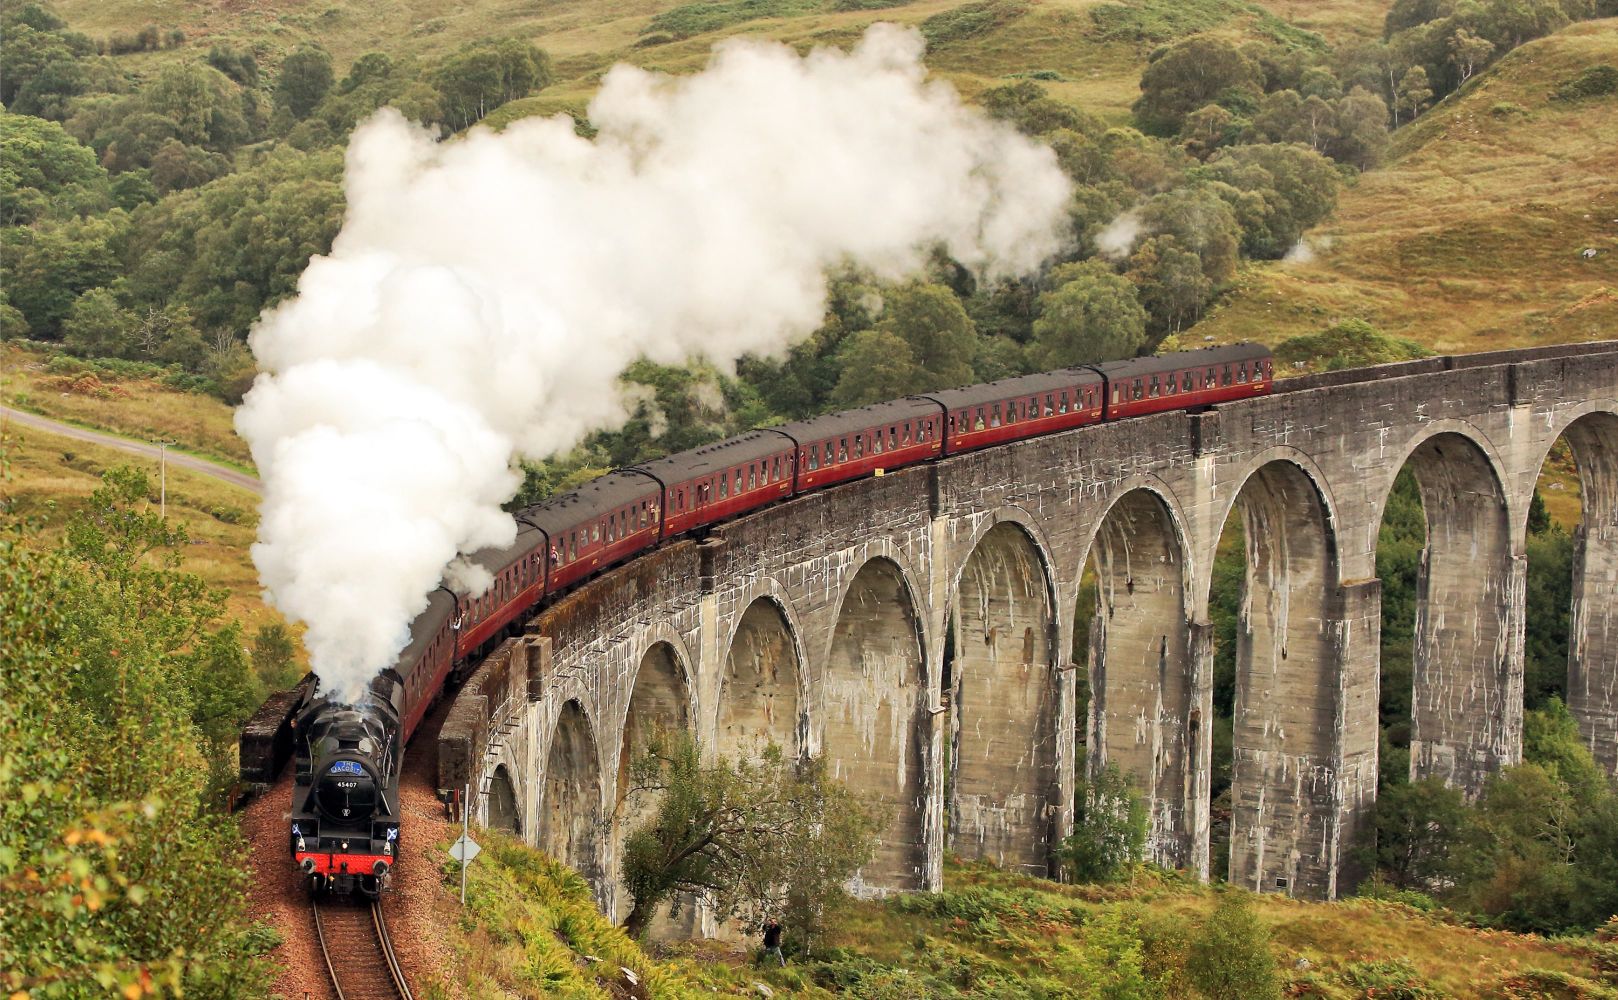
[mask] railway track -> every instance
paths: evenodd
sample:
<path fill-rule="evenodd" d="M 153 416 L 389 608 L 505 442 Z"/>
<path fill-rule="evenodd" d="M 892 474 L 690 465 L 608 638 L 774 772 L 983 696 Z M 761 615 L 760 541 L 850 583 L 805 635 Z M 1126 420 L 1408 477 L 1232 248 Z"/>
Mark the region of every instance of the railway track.
<path fill-rule="evenodd" d="M 317 940 L 338 1000 L 414 1000 L 392 947 L 379 902 L 311 899 L 311 905 Z"/>

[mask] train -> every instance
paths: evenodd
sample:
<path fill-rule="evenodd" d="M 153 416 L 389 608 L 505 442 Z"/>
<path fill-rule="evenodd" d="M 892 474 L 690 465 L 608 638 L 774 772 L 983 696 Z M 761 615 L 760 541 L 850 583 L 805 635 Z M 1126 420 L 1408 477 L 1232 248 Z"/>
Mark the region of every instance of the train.
<path fill-rule="evenodd" d="M 1077 427 L 1174 410 L 1195 410 L 1272 391 L 1272 356 L 1263 345 L 1245 343 L 1071 368 L 913 396 L 772 427 L 615 471 L 514 515 L 519 530 L 510 546 L 471 555 L 494 581 L 482 595 L 458 595 L 441 586 L 411 625 L 409 642 L 394 665 L 378 674 L 360 704 L 344 704 L 307 684 L 293 714 L 294 787 L 289 829 L 292 857 L 312 891 L 377 895 L 396 868 L 401 816 L 398 787 L 405 745 L 450 680 L 515 632 L 545 602 L 663 542 L 704 533 L 715 524 L 796 496 L 892 470 Z"/>

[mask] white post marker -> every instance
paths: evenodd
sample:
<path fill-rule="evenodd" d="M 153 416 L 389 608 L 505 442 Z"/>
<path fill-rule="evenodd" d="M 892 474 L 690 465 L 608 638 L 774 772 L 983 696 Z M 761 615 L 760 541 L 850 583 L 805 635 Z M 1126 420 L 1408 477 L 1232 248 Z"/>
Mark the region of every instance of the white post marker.
<path fill-rule="evenodd" d="M 166 521 L 166 448 L 169 441 L 165 439 L 157 441 L 160 451 L 160 520 Z"/>
<path fill-rule="evenodd" d="M 449 849 L 450 857 L 461 864 L 461 903 L 464 907 L 466 899 L 467 866 L 482 850 L 469 835 L 470 784 L 468 782 L 462 806 L 463 816 L 463 834 Z"/>

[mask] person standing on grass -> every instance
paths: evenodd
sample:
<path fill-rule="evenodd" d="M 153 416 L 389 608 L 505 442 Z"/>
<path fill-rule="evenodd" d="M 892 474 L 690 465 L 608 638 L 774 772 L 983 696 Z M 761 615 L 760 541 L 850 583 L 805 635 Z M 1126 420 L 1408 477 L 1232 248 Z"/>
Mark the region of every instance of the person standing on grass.
<path fill-rule="evenodd" d="M 762 927 L 763 945 L 761 960 L 772 954 L 777 958 L 781 967 L 785 965 L 784 955 L 781 948 L 782 928 L 779 922 L 772 917 L 767 919 Z"/>

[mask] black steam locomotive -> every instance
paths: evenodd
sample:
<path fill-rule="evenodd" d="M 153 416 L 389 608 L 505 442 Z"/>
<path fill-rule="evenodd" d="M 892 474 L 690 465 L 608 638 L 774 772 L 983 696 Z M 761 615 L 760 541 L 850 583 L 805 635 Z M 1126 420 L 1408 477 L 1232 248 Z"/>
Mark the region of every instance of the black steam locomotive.
<path fill-rule="evenodd" d="M 364 700 L 356 705 L 336 704 L 325 696 L 308 695 L 294 718 L 294 757 L 296 766 L 290 832 L 292 855 L 313 890 L 347 894 L 356 891 L 374 898 L 387 884 L 395 862 L 400 826 L 399 776 L 405 738 L 400 725 L 404 688 L 397 673 L 389 669 L 374 679 Z"/>

